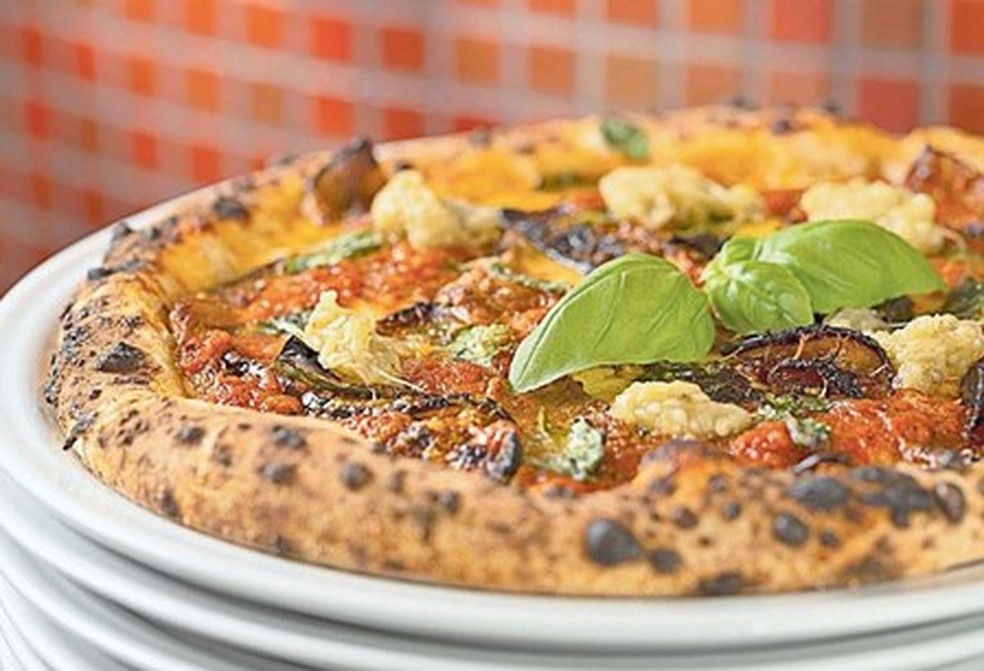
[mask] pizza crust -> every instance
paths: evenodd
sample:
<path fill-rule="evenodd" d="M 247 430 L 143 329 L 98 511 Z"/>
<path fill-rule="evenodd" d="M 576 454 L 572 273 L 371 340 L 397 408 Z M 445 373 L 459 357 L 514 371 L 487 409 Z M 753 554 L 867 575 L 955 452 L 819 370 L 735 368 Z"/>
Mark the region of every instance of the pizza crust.
<path fill-rule="evenodd" d="M 764 592 L 840 586 L 929 574 L 983 558 L 984 508 L 982 469 L 927 472 L 905 465 L 894 468 L 861 467 L 829 475 L 748 468 L 703 453 L 699 445 L 674 440 L 652 456 L 630 484 L 613 490 L 567 497 L 496 484 L 479 476 L 376 452 L 370 442 L 327 421 L 215 406 L 191 398 L 173 361 L 174 343 L 167 326 L 167 310 L 178 297 L 230 281 L 317 238 L 318 228 L 300 213 L 301 177 L 326 161 L 326 154 L 315 154 L 209 191 L 213 198 L 141 232 L 120 227 L 102 268 L 93 270 L 63 317 L 45 391 L 68 442 L 87 469 L 128 498 L 181 524 L 226 540 L 299 560 L 376 575 L 486 589 L 546 594 L 644 596 Z M 680 137 L 703 129 L 767 127 L 782 113 L 801 127 L 830 122 L 817 112 L 751 111 L 714 108 L 645 122 Z M 497 134 L 481 141 L 527 154 L 546 143 L 577 143 L 584 122 L 555 122 Z M 408 160 L 424 168 L 472 148 L 475 138 L 455 136 L 381 147 L 387 166 Z"/>

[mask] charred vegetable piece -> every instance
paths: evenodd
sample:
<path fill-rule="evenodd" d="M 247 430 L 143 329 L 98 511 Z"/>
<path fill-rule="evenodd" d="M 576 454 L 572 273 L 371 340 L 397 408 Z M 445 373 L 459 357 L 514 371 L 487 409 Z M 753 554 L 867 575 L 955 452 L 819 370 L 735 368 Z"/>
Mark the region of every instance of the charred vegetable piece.
<path fill-rule="evenodd" d="M 367 211 L 374 196 L 386 182 L 386 176 L 375 160 L 371 141 L 360 137 L 337 152 L 326 165 L 307 180 L 302 208 L 306 214 L 321 225 L 336 221 L 352 210 Z"/>
<path fill-rule="evenodd" d="M 451 466 L 461 470 L 472 470 L 481 469 L 491 480 L 501 483 L 507 483 L 517 471 L 522 461 L 522 450 L 517 427 L 510 421 L 503 420 L 496 422 L 476 431 L 472 440 L 457 447 L 447 455 L 446 460 Z"/>
<path fill-rule="evenodd" d="M 402 391 L 395 388 L 365 386 L 348 383 L 318 364 L 318 352 L 306 344 L 299 338 L 292 335 L 286 341 L 274 364 L 275 371 L 289 382 L 301 383 L 309 387 L 316 393 L 352 399 L 372 400 L 381 397 L 393 397 Z"/>
<path fill-rule="evenodd" d="M 284 271 L 291 274 L 317 267 L 334 265 L 345 259 L 356 258 L 370 253 L 380 248 L 383 243 L 382 238 L 376 231 L 357 231 L 340 236 L 335 239 L 325 248 L 313 253 L 292 257 L 283 262 Z"/>
<path fill-rule="evenodd" d="M 954 291 L 949 294 L 943 307 L 943 311 L 954 315 L 962 319 L 984 320 L 984 282 L 968 279 L 958 286 Z"/>
<path fill-rule="evenodd" d="M 642 160 L 647 158 L 649 154 L 649 140 L 645 131 L 640 127 L 624 119 L 614 116 L 609 116 L 602 120 L 600 127 L 601 134 L 606 142 L 611 148 L 632 160 Z"/>
<path fill-rule="evenodd" d="M 889 394 L 894 371 L 885 351 L 872 339 L 856 331 L 823 325 L 812 325 L 770 334 L 753 336 L 744 340 L 731 352 L 726 360 L 754 383 L 775 394 L 785 394 L 819 396 L 825 398 L 880 398 Z"/>
<path fill-rule="evenodd" d="M 625 253 L 625 244 L 610 230 L 606 230 L 605 222 L 594 215 L 562 206 L 547 210 L 532 212 L 504 208 L 502 212 L 503 223 L 507 229 L 516 231 L 529 241 L 534 247 L 554 260 L 570 265 L 584 273 Z"/>
<path fill-rule="evenodd" d="M 657 382 L 686 381 L 697 385 L 714 401 L 748 406 L 756 404 L 764 398 L 764 392 L 753 387 L 749 380 L 732 365 L 721 362 L 694 363 L 659 362 L 645 366 L 644 371 L 639 380 Z"/>
<path fill-rule="evenodd" d="M 967 411 L 967 417 L 964 429 L 964 435 L 973 445 L 978 446 L 984 445 L 984 359 L 981 359 L 972 366 L 965 375 L 961 383 L 961 400 Z"/>
<path fill-rule="evenodd" d="M 954 156 L 927 146 L 912 166 L 905 182 L 905 186 L 912 190 L 928 194 L 932 197 L 937 207 L 936 219 L 939 223 L 957 230 L 962 230 L 972 223 L 984 220 L 984 176 L 977 170 Z"/>

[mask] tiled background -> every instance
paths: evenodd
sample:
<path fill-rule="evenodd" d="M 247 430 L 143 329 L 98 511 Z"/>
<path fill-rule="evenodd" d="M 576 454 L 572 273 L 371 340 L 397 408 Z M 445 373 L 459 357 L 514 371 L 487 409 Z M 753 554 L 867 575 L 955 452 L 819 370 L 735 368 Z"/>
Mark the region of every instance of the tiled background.
<path fill-rule="evenodd" d="M 848 112 L 900 130 L 919 122 L 945 121 L 984 133 L 984 0 L 0 0 L 0 292 L 43 256 L 111 220 L 202 183 L 251 169 L 271 155 L 331 145 L 356 132 L 391 138 L 614 108 L 668 108 L 741 96 L 753 102 L 833 102 Z"/>

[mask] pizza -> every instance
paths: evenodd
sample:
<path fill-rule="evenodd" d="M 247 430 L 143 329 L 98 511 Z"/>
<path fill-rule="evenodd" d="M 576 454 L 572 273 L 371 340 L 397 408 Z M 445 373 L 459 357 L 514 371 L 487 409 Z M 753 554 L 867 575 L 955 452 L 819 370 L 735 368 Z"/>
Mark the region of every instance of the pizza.
<path fill-rule="evenodd" d="M 483 589 L 567 595 L 712 595 L 837 587 L 931 574 L 984 558 L 984 295 L 984 140 L 947 127 L 921 128 L 901 137 L 815 109 L 721 106 L 654 115 L 615 114 L 379 145 L 360 139 L 335 152 L 295 157 L 184 198 L 148 228 L 117 224 L 103 264 L 90 270 L 60 323 L 43 393 L 71 453 L 108 486 L 157 513 L 206 534 L 285 557 L 368 574 Z"/>

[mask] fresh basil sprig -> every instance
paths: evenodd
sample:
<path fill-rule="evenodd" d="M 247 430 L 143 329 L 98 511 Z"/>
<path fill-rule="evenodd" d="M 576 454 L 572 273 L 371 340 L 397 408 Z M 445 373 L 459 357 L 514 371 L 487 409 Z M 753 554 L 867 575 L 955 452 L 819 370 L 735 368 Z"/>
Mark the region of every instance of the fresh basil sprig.
<path fill-rule="evenodd" d="M 871 222 L 858 220 L 833 220 L 798 224 L 757 240 L 738 238 L 730 240 L 705 270 L 703 278 L 714 309 L 725 326 L 740 333 L 760 332 L 810 323 L 812 313 L 829 314 L 841 308 L 869 307 L 902 295 L 927 293 L 945 288 L 942 280 L 923 255 L 898 236 Z"/>
<path fill-rule="evenodd" d="M 517 392 L 529 391 L 571 373 L 605 364 L 651 363 L 658 360 L 691 361 L 703 358 L 712 346 L 715 330 L 706 297 L 691 284 L 687 277 L 668 261 L 650 255 L 634 253 L 620 257 L 595 269 L 575 288 L 561 299 L 522 342 L 516 352 L 509 371 L 509 381 Z"/>
<path fill-rule="evenodd" d="M 600 130 L 605 141 L 611 148 L 632 160 L 643 160 L 649 157 L 649 141 L 646 132 L 638 126 L 615 116 L 609 116 L 602 120 Z"/>

